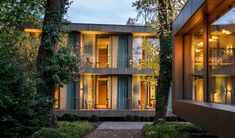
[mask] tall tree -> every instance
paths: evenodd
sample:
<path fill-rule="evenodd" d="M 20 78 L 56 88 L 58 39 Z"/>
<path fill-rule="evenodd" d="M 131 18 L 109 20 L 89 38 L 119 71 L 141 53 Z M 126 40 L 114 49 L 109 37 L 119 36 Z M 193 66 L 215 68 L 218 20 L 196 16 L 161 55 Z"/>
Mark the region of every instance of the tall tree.
<path fill-rule="evenodd" d="M 57 45 L 61 42 L 62 35 L 64 22 L 64 16 L 70 4 L 69 0 L 47 0 L 43 25 L 42 33 L 41 44 L 38 51 L 37 62 L 37 69 L 40 76 L 41 82 L 37 87 L 38 93 L 42 93 L 45 97 L 49 98 L 48 101 L 50 101 L 50 108 L 45 110 L 51 111 L 51 115 L 50 120 L 51 126 L 57 126 L 56 117 L 53 112 L 54 97 L 56 85 L 57 82 L 61 86 L 62 84 L 66 84 L 69 80 L 75 80 L 74 72 L 78 72 L 78 60 L 73 52 L 73 47 L 63 47 L 58 49 Z"/>
<path fill-rule="evenodd" d="M 133 3 L 134 4 L 132 5 L 136 7 L 138 13 L 136 18 L 140 18 L 139 15 L 143 15 L 140 17 L 145 19 L 145 25 L 149 25 L 150 28 L 153 28 L 153 32 L 154 31 L 158 34 L 160 43 L 160 66 L 159 75 L 157 81 L 156 106 L 155 119 L 155 123 L 157 123 L 159 119 L 161 119 L 165 120 L 166 116 L 168 99 L 170 86 L 171 86 L 172 76 L 172 38 L 171 34 L 172 30 L 172 24 L 174 19 L 179 12 L 183 6 L 187 1 L 188 0 L 139 0 Z M 143 14 L 143 13 L 147 13 L 148 14 Z M 145 12 L 148 11 L 150 12 Z"/>
<path fill-rule="evenodd" d="M 35 78 L 35 59 L 31 61 L 31 57 L 27 56 L 25 51 L 21 50 L 30 45 L 24 45 L 24 43 L 27 39 L 27 44 L 31 43 L 30 42 L 29 39 L 24 36 L 23 29 L 26 24 L 37 25 L 41 21 L 44 9 L 44 0 L 34 0 L 22 1 L 22 2 L 14 0 L 1 0 L 0 3 L 0 71 L 0 116 L 0 137 L 25 137 L 30 135 L 42 127 L 47 123 L 47 112 L 44 112 L 44 107 L 47 106 L 45 98 L 39 94 L 35 92 L 36 79 Z M 31 44 L 37 45 L 38 44 L 32 43 Z M 34 63 L 33 67 L 31 63 Z M 30 70 L 27 68 L 30 66 Z"/>

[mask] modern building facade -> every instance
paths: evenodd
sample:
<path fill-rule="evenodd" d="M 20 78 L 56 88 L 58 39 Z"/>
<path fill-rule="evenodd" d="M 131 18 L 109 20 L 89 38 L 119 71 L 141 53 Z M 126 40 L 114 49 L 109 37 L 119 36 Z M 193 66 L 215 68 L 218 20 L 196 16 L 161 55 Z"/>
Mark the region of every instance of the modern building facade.
<path fill-rule="evenodd" d="M 181 12 L 175 20 L 173 24 L 174 46 L 173 61 L 173 113 L 180 117 L 197 125 L 206 130 L 215 134 L 220 137 L 231 138 L 235 136 L 235 57 L 235 0 L 189 0 Z"/>
<path fill-rule="evenodd" d="M 153 66 L 151 58 L 142 47 L 143 43 L 148 43 L 157 46 L 158 44 L 158 39 L 156 39 L 156 34 L 150 32 L 150 30 L 145 26 L 112 25 L 92 24 L 76 24 L 72 23 L 65 27 L 69 34 L 69 45 L 74 46 L 75 48 L 75 52 L 80 60 L 80 71 L 76 73 L 76 74 L 80 82 L 71 82 L 61 88 L 57 89 L 55 97 L 56 101 L 55 110 L 58 115 L 60 115 L 66 112 L 76 114 L 80 117 L 89 117 L 92 115 L 96 115 L 100 117 L 125 117 L 126 115 L 147 116 L 154 116 L 154 110 L 156 103 L 155 97 L 156 87 L 156 82 L 153 78 L 157 75 L 152 66 Z"/>

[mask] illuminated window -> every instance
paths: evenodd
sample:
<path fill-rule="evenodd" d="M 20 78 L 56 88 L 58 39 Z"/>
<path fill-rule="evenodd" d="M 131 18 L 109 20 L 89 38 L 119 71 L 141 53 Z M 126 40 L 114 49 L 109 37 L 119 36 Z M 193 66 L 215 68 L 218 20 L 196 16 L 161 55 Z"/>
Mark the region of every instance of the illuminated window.
<path fill-rule="evenodd" d="M 204 72 L 203 65 L 203 61 L 204 55 L 203 57 L 204 49 L 203 36 L 203 32 L 202 23 L 199 24 L 193 28 L 194 29 L 188 32 L 190 33 L 185 34 L 184 39 L 184 80 L 191 80 L 189 81 L 184 81 L 184 98 L 188 100 L 193 100 L 202 102 L 204 98 L 204 94 L 203 89 L 204 89 L 203 80 L 203 70 Z M 189 92 L 192 91 L 192 93 L 190 94 L 186 93 Z"/>
<path fill-rule="evenodd" d="M 132 105 L 133 109 L 151 109 L 155 108 L 156 104 L 155 94 L 156 92 L 156 79 L 153 78 L 153 76 L 148 76 L 150 77 L 145 76 L 141 76 L 135 75 L 132 79 Z"/>
<path fill-rule="evenodd" d="M 227 104 L 231 104 L 235 105 L 235 95 L 234 91 L 235 87 L 235 68 L 234 70 L 235 64 L 235 53 L 234 55 L 235 49 L 235 17 L 235 7 L 234 7 L 222 16 L 215 21 L 210 25 L 209 40 L 209 49 L 208 54 L 209 52 L 208 58 L 209 58 L 208 62 L 209 66 L 209 80 L 210 100 L 213 102 Z"/>
<path fill-rule="evenodd" d="M 55 102 L 54 107 L 55 109 L 59 109 L 60 107 L 60 90 L 58 85 L 56 82 L 55 94 L 54 99 L 55 97 Z"/>

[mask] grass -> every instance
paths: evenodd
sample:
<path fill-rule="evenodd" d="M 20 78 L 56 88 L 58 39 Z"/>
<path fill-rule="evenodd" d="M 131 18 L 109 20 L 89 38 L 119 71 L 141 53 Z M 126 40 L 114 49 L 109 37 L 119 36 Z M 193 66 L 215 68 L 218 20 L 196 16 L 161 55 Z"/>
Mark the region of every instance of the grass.
<path fill-rule="evenodd" d="M 74 122 L 70 122 L 62 121 L 63 122 L 59 122 L 59 127 L 57 128 L 43 128 L 32 135 L 32 138 L 81 138 L 90 131 L 92 130 L 92 126 L 91 123 L 87 122 L 77 122 L 79 121 Z"/>
<path fill-rule="evenodd" d="M 166 122 L 168 123 L 164 123 L 155 125 L 145 125 L 144 128 L 144 133 L 147 138 L 215 138 L 215 136 L 213 136 L 204 131 L 198 127 L 190 123 L 184 122 Z"/>

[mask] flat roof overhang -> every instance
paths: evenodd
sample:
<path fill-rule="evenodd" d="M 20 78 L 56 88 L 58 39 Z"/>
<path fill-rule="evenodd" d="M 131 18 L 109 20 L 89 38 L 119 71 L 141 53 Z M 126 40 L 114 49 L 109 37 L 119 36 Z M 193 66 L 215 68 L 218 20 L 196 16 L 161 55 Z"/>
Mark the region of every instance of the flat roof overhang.
<path fill-rule="evenodd" d="M 153 33 L 153 30 L 152 30 L 146 26 L 128 25 L 120 25 L 102 24 L 94 24 L 76 23 L 71 23 L 65 26 L 65 30 L 69 32 L 77 32 L 75 31 L 81 32 L 87 34 L 105 34 L 110 33 L 114 34 L 117 33 L 117 34 L 121 33 L 125 33 L 129 34 L 130 33 L 134 35 L 135 36 L 157 36 L 157 34 Z"/>
<path fill-rule="evenodd" d="M 194 25 L 200 22 L 203 17 L 204 16 L 208 16 L 208 21 L 209 23 L 213 21 L 225 13 L 228 9 L 232 8 L 234 4 L 234 0 L 189 0 L 184 7 L 177 17 L 175 19 L 173 23 L 173 36 L 185 33 L 189 31 Z"/>

